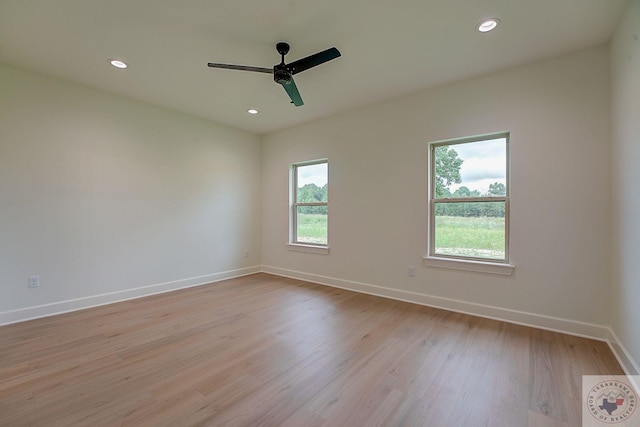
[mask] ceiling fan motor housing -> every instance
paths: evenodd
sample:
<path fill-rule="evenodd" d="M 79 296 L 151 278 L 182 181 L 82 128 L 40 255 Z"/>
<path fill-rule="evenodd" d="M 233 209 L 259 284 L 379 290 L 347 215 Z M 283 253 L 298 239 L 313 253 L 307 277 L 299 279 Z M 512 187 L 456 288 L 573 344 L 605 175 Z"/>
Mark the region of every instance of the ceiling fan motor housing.
<path fill-rule="evenodd" d="M 274 67 L 274 81 L 280 84 L 289 84 L 292 80 L 292 73 L 288 70 L 285 68 L 280 68 L 278 66 Z"/>

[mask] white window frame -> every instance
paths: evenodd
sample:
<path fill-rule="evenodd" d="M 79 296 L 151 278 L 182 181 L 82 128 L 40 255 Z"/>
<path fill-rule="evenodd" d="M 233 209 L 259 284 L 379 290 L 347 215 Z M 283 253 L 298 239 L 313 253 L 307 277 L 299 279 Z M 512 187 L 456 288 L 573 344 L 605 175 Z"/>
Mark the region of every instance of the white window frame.
<path fill-rule="evenodd" d="M 289 221 L 290 225 L 289 230 L 289 241 L 288 246 L 290 250 L 313 253 L 324 254 L 329 254 L 329 231 L 327 222 L 327 244 L 318 243 L 302 242 L 298 241 L 297 232 L 297 208 L 301 206 L 325 206 L 327 209 L 327 221 L 328 221 L 329 206 L 328 197 L 326 202 L 305 202 L 301 203 L 297 202 L 298 176 L 297 170 L 300 167 L 322 164 L 327 164 L 327 184 L 329 181 L 329 162 L 327 158 L 316 160 L 294 163 L 290 167 L 290 198 Z"/>
<path fill-rule="evenodd" d="M 504 275 L 511 275 L 515 267 L 510 262 L 510 194 L 511 190 L 510 181 L 510 156 L 509 152 L 510 142 L 510 132 L 498 132 L 494 133 L 467 137 L 429 142 L 429 175 L 428 195 L 429 199 L 428 210 L 428 224 L 427 255 L 423 258 L 423 262 L 426 266 Z M 452 146 L 461 144 L 486 141 L 500 138 L 506 138 L 506 163 L 505 167 L 506 177 L 506 196 L 454 198 L 435 198 L 435 148 L 442 146 Z M 435 203 L 488 202 L 501 202 L 505 202 L 505 260 L 499 260 L 486 258 L 439 254 L 435 254 Z"/>

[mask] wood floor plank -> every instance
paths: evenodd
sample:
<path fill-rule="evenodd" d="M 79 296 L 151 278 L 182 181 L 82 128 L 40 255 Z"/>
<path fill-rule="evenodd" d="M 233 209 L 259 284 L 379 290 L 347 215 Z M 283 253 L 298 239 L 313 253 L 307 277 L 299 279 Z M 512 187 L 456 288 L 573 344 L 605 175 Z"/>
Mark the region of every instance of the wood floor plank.
<path fill-rule="evenodd" d="M 623 374 L 606 343 L 342 290 L 262 273 L 211 284 L 37 320 L 0 327 L 0 425 L 5 426 L 282 426 L 291 427 L 436 426 L 580 426 L 582 375 Z"/>

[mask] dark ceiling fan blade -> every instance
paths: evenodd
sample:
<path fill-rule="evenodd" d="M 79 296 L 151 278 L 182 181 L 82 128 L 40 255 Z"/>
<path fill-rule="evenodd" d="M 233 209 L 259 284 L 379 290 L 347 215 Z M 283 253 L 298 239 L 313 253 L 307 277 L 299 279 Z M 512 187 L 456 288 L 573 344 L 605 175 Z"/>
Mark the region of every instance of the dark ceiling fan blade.
<path fill-rule="evenodd" d="M 259 67 L 250 66 L 236 65 L 227 64 L 213 63 L 209 62 L 207 67 L 218 68 L 248 71 L 258 72 L 272 74 L 274 72 L 273 68 Z"/>
<path fill-rule="evenodd" d="M 294 75 L 301 72 L 341 56 L 341 54 L 337 48 L 333 47 L 326 50 L 309 56 L 293 62 L 289 64 L 287 64 L 287 68 L 291 70 L 292 75 Z"/>
<path fill-rule="evenodd" d="M 301 106 L 304 104 L 302 100 L 301 96 L 292 77 L 289 83 L 281 83 L 281 84 L 289 96 L 292 102 L 296 107 Z"/>

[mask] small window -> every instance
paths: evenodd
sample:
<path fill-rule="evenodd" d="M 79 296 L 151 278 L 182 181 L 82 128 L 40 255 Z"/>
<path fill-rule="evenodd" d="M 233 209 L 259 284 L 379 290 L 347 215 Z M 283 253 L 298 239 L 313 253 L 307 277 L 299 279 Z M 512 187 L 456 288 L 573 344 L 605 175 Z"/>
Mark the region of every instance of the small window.
<path fill-rule="evenodd" d="M 509 186 L 508 149 L 509 137 L 508 132 L 484 136 L 436 142 L 430 143 L 430 198 L 429 257 L 435 257 L 498 263 L 509 263 Z"/>
<path fill-rule="evenodd" d="M 300 163 L 292 165 L 291 230 L 291 243 L 296 244 L 321 246 L 325 248 L 328 244 L 328 160 L 319 160 L 310 162 Z"/>

